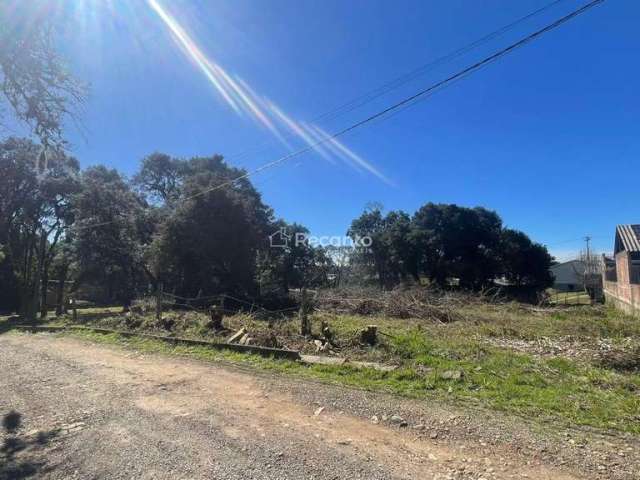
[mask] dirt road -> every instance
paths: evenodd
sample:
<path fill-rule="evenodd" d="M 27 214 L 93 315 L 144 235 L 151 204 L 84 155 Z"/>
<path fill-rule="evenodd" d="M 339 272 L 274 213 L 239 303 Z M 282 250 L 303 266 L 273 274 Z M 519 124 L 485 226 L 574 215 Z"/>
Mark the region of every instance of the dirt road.
<path fill-rule="evenodd" d="M 129 479 L 344 479 L 494 479 L 521 478 L 553 480 L 587 478 L 556 455 L 533 454 L 519 446 L 528 440 L 508 438 L 511 434 L 499 426 L 476 433 L 470 425 L 456 424 L 455 415 L 424 405 L 396 402 L 393 398 L 245 371 L 233 367 L 157 355 L 145 355 L 119 348 L 96 345 L 75 339 L 45 335 L 8 335 L 0 336 L 0 413 L 4 418 L 4 445 L 1 458 L 0 478 Z M 466 439 L 447 438 L 457 427 L 470 431 Z M 395 413 L 407 420 L 407 427 L 391 415 Z M 416 407 L 430 412 L 418 418 Z M 533 447 L 543 452 L 550 448 Z"/>

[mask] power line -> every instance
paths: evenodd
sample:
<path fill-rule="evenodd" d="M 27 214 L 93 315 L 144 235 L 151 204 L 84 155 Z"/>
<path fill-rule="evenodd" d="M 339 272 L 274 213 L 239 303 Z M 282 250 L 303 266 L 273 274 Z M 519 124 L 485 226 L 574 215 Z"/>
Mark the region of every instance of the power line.
<path fill-rule="evenodd" d="M 341 106 L 335 108 L 335 109 L 316 118 L 316 120 L 320 120 L 330 118 L 334 118 L 334 112 L 340 113 L 344 108 L 348 108 L 347 113 L 403 85 L 424 73 L 439 65 L 444 64 L 466 53 L 509 31 L 519 24 L 533 17 L 538 15 L 560 3 L 565 0 L 556 0 L 492 32 L 469 44 L 432 61 L 415 69 L 410 72 L 395 79 Z"/>
<path fill-rule="evenodd" d="M 497 29 L 470 43 L 438 58 L 420 66 L 403 75 L 398 77 L 347 102 L 311 119 L 312 122 L 332 119 L 352 111 L 404 85 L 438 66 L 443 65 L 463 55 L 511 30 L 518 25 L 550 9 L 565 0 L 555 0 L 550 3 Z M 247 154 L 263 151 L 270 141 L 256 148 L 248 149 L 225 158 L 228 159 L 235 159 L 244 158 Z"/>
<path fill-rule="evenodd" d="M 402 100 L 343 129 L 318 141 L 263 165 L 247 173 L 240 175 L 233 179 L 210 188 L 205 189 L 184 199 L 189 200 L 213 191 L 232 185 L 236 182 L 276 166 L 312 150 L 316 147 L 331 141 L 374 121 L 387 119 L 392 115 L 405 109 L 428 97 L 440 89 L 443 89 L 455 82 L 499 59 L 550 31 L 604 2 L 606 0 L 593 0 L 550 24 L 530 34 L 493 54 L 426 88 L 409 97 Z M 90 226 L 85 226 L 80 229 L 92 228 Z"/>
<path fill-rule="evenodd" d="M 593 0 L 587 4 L 523 38 L 503 49 L 426 88 L 374 114 L 316 142 L 263 165 L 259 168 L 216 186 L 199 192 L 188 198 L 193 198 L 218 189 L 231 185 L 237 181 L 246 178 L 283 163 L 290 159 L 301 155 L 325 143 L 333 140 L 376 120 L 381 119 L 411 106 L 439 89 L 468 75 L 501 58 L 506 55 L 589 10 L 599 4 L 604 3 L 605 0 Z"/>

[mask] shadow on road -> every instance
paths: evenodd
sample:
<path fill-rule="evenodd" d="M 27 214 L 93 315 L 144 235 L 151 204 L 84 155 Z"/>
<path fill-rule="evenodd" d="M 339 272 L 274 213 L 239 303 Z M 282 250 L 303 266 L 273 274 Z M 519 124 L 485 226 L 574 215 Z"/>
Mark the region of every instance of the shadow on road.
<path fill-rule="evenodd" d="M 46 465 L 46 462 L 35 458 L 39 450 L 45 447 L 58 433 L 57 429 L 46 432 L 41 431 L 33 435 L 20 435 L 20 429 L 22 425 L 22 415 L 14 410 L 3 416 L 2 423 L 4 441 L 0 449 L 0 480 L 20 480 L 51 471 L 52 467 Z"/>

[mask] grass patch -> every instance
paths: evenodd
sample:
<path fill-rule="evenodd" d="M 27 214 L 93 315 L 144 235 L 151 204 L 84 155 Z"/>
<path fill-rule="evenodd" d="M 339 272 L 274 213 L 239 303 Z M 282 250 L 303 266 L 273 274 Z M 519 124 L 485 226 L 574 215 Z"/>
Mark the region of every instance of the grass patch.
<path fill-rule="evenodd" d="M 460 306 L 457 311 L 463 320 L 451 323 L 414 319 L 403 319 L 380 316 L 341 315 L 317 311 L 312 317 L 313 329 L 318 333 L 321 321 L 327 321 L 342 346 L 340 354 L 353 359 L 396 364 L 399 368 L 390 372 L 331 365 L 305 365 L 297 362 L 264 358 L 253 355 L 211 349 L 204 346 L 172 345 L 157 340 L 82 332 L 66 333 L 102 343 L 123 344 L 141 351 L 186 356 L 211 361 L 228 361 L 266 370 L 376 391 L 382 391 L 419 399 L 444 399 L 455 403 L 472 404 L 566 425 L 583 425 L 640 434 L 640 379 L 637 368 L 635 346 L 640 335 L 640 323 L 637 319 L 603 306 L 540 309 L 516 303 L 498 304 L 474 303 Z M 164 315 L 171 327 L 169 332 L 150 314 L 119 315 L 111 309 L 95 310 L 81 315 L 81 322 L 94 326 L 199 339 L 222 341 L 227 334 L 217 336 L 206 329 L 207 316 L 196 312 L 167 311 Z M 594 363 L 583 358 L 545 357 L 530 355 L 501 346 L 509 343 L 487 341 L 492 339 L 537 341 L 543 339 L 570 340 L 591 346 L 603 341 L 614 347 L 609 355 Z M 286 347 L 314 353 L 314 344 L 298 334 L 298 324 L 295 318 L 273 320 L 270 324 L 246 314 L 238 314 L 224 318 L 224 323 L 231 332 L 245 325 L 252 334 L 274 333 Z M 361 329 L 370 324 L 378 325 L 381 342 L 375 347 L 362 347 L 356 340 Z M 71 322 L 71 317 L 55 319 L 55 324 L 62 325 Z"/>
<path fill-rule="evenodd" d="M 248 354 L 215 350 L 202 346 L 173 345 L 160 341 L 135 337 L 125 338 L 115 334 L 106 335 L 89 332 L 69 332 L 65 334 L 101 343 L 124 345 L 145 352 L 179 355 L 211 361 L 230 361 L 266 370 L 376 391 L 382 391 L 419 399 L 443 398 L 453 402 L 480 404 L 491 408 L 541 420 L 616 430 L 640 434 L 640 376 L 636 374 L 623 374 L 561 358 L 544 359 L 488 346 L 472 336 L 430 335 L 422 328 L 415 326 L 397 333 L 381 349 L 399 361 L 401 367 L 391 372 L 330 365 L 305 365 L 298 362 L 265 358 Z M 348 319 L 341 328 L 352 331 Z M 460 377 L 452 376 L 451 372 L 460 372 Z"/>

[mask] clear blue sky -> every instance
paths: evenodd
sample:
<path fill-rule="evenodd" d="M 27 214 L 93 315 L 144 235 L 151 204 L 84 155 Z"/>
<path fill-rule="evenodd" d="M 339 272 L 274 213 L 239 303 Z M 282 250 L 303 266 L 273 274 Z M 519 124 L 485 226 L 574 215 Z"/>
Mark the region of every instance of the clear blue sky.
<path fill-rule="evenodd" d="M 611 251 L 615 224 L 640 222 L 640 66 L 639 1 L 609 0 L 531 44 L 386 121 L 372 124 L 342 140 L 345 144 L 395 183 L 395 187 L 337 161 L 334 165 L 313 152 L 255 176 L 254 182 L 278 216 L 305 224 L 317 235 L 341 235 L 368 202 L 376 201 L 388 208 L 411 212 L 428 201 L 494 208 L 510 227 L 521 229 L 562 257 L 582 247 L 581 236 L 591 233 L 598 251 Z M 308 121 L 421 65 L 462 46 L 546 4 L 550 0 L 464 0 L 432 1 L 316 0 L 222 1 L 158 0 L 211 60 L 250 85 L 296 119 Z M 65 24 L 64 50 L 76 75 L 91 84 L 91 95 L 84 112 L 85 137 L 71 126 L 68 134 L 82 166 L 104 163 L 132 175 L 142 157 L 156 150 L 177 156 L 224 154 L 231 164 L 251 170 L 287 152 L 272 135 L 246 116 L 237 115 L 172 35 L 166 25 L 145 0 L 79 0 L 61 14 Z M 434 70 L 370 104 L 319 125 L 333 132 L 458 70 L 586 2 L 566 0 L 543 14 L 475 51 Z"/>

